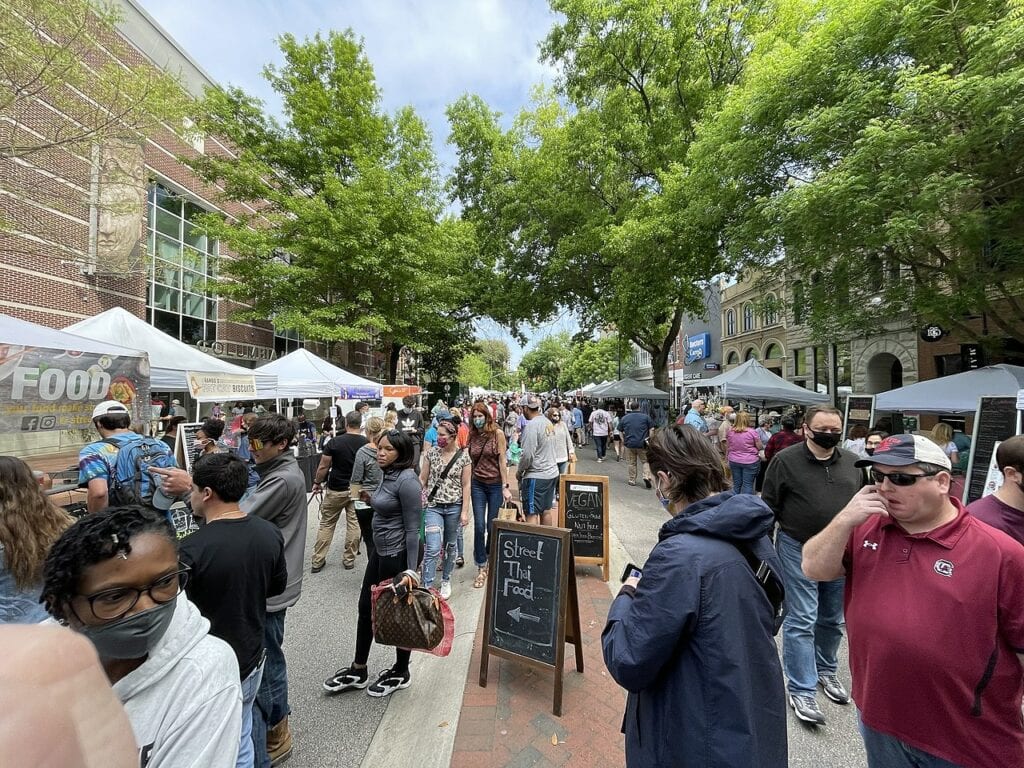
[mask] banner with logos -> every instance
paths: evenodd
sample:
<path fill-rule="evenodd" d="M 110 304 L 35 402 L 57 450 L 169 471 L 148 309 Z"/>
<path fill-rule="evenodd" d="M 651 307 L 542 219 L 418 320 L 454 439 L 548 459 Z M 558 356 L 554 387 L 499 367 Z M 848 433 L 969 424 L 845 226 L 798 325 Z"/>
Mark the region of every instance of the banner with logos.
<path fill-rule="evenodd" d="M 254 375 L 186 371 L 186 376 L 190 394 L 198 401 L 213 402 L 243 399 L 257 399 L 257 391 Z"/>
<path fill-rule="evenodd" d="M 33 432 L 92 428 L 92 410 L 98 403 L 107 400 L 116 400 L 125 404 L 132 413 L 133 423 L 148 424 L 151 416 L 149 366 L 148 357 L 123 356 L 5 344 L 0 344 L 0 432 Z"/>

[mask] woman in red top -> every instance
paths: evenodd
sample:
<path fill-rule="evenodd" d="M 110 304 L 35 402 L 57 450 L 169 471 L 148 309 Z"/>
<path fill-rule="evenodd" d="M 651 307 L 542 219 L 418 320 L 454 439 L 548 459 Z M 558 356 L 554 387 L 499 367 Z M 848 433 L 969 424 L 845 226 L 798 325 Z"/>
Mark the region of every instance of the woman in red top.
<path fill-rule="evenodd" d="M 471 413 L 468 450 L 472 463 L 471 495 L 474 519 L 474 560 L 478 570 L 473 587 L 482 588 L 486 581 L 489 546 L 489 536 L 490 524 L 497 516 L 502 500 L 509 500 L 512 496 L 509 484 L 506 457 L 507 444 L 504 433 L 498 427 L 489 408 L 482 401 L 474 404 Z"/>

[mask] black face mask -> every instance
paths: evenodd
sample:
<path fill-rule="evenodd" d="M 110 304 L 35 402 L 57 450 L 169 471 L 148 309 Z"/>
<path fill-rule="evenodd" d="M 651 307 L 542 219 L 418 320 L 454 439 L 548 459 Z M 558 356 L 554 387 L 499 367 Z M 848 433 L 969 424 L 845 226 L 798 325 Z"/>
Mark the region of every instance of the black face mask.
<path fill-rule="evenodd" d="M 871 454 L 872 456 L 875 451 L 875 447 L 866 447 L 865 449 L 865 453 L 870 456 Z"/>
<path fill-rule="evenodd" d="M 842 441 L 842 435 L 839 433 L 819 432 L 811 430 L 811 441 L 825 449 L 830 449 L 835 447 Z"/>

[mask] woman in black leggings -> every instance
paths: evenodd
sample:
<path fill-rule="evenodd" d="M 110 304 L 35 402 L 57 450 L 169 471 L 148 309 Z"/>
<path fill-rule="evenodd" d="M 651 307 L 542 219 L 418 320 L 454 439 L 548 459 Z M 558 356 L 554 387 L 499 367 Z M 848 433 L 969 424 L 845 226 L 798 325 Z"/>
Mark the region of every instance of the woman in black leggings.
<path fill-rule="evenodd" d="M 369 696 L 384 697 L 399 689 L 410 686 L 409 663 L 411 651 L 396 648 L 395 666 L 382 672 L 371 685 L 366 665 L 373 639 L 371 615 L 371 587 L 387 579 L 401 580 L 406 579 L 418 584 L 417 573 L 421 516 L 421 485 L 414 469 L 415 445 L 410 435 L 397 430 L 391 430 L 381 435 L 377 443 L 377 461 L 383 471 L 382 483 L 371 493 L 370 504 L 373 509 L 372 527 L 375 550 L 370 552 L 359 598 L 355 658 L 350 666 L 339 670 L 323 683 L 324 689 L 333 694 L 355 689 L 366 689 Z"/>

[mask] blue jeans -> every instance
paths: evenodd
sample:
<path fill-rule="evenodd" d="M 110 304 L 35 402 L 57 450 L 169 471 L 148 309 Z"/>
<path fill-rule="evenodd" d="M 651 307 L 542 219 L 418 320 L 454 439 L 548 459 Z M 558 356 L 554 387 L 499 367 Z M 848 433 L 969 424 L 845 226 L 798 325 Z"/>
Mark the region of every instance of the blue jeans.
<path fill-rule="evenodd" d="M 733 481 L 733 492 L 738 493 L 753 494 L 755 482 L 760 466 L 760 460 L 747 464 L 730 461 L 729 464 L 731 470 Z"/>
<path fill-rule="evenodd" d="M 288 700 L 287 668 L 283 648 L 286 609 L 273 612 L 267 612 L 265 626 L 266 659 L 261 682 L 256 697 L 253 718 L 252 736 L 255 750 L 255 768 L 270 768 L 270 761 L 266 746 L 267 731 L 282 721 L 290 712 Z"/>
<path fill-rule="evenodd" d="M 869 768 L 960 768 L 955 764 L 925 752 L 898 739 L 873 729 L 863 723 L 858 710 L 858 726 L 864 742 Z"/>
<path fill-rule="evenodd" d="M 789 694 L 798 695 L 813 695 L 816 689 L 818 676 L 837 674 L 837 651 L 842 638 L 844 579 L 822 582 L 813 581 L 805 577 L 801 569 L 802 544 L 780 530 L 777 535 L 776 548 L 782 564 L 782 574 L 786 593 L 787 613 L 782 626 L 784 667 Z"/>
<path fill-rule="evenodd" d="M 265 663 L 265 659 L 241 682 L 242 698 L 242 725 L 239 752 L 236 762 L 236 768 L 253 768 L 255 756 L 252 734 L 253 730 L 253 707 L 262 678 Z"/>
<path fill-rule="evenodd" d="M 594 435 L 594 438 L 596 450 L 596 455 L 599 460 L 605 458 L 608 438 L 606 435 Z"/>
<path fill-rule="evenodd" d="M 444 504 L 427 507 L 424 511 L 424 525 L 425 543 L 422 570 L 422 585 L 428 588 L 432 586 L 442 546 L 442 537 L 445 554 L 443 564 L 442 581 L 449 581 L 457 554 L 457 542 L 462 502 L 451 504 Z"/>
<path fill-rule="evenodd" d="M 503 499 L 502 483 L 486 483 L 474 478 L 471 482 L 471 497 L 474 516 L 474 562 L 477 567 L 487 566 L 489 550 L 489 534 L 492 521 L 496 519 Z"/>

